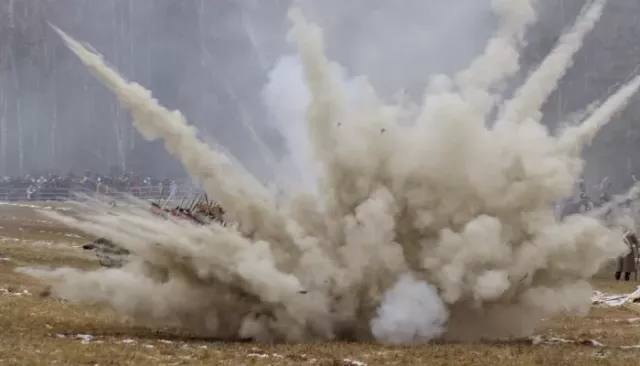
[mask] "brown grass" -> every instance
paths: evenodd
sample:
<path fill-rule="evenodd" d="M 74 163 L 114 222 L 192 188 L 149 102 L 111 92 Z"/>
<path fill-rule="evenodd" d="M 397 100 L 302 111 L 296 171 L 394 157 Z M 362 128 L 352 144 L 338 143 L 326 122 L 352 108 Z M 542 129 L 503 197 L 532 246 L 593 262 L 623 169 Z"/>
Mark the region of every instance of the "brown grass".
<path fill-rule="evenodd" d="M 14 267 L 26 265 L 67 266 L 86 268 L 97 266 L 95 259 L 77 247 L 89 240 L 36 216 L 31 209 L 0 206 L 0 255 L 10 259 L 0 262 L 0 288 L 12 291 L 4 294 L 0 291 L 0 364 L 15 365 L 310 365 L 357 365 L 361 362 L 367 365 L 570 365 L 617 365 L 627 362 L 635 363 L 640 354 L 640 349 L 624 349 L 620 346 L 640 345 L 640 323 L 632 318 L 640 318 L 640 313 L 624 308 L 593 308 L 586 318 L 562 317 L 548 320 L 537 334 L 547 338 L 555 337 L 576 341 L 572 344 L 546 344 L 532 345 L 530 341 L 489 342 L 472 344 L 434 344 L 416 347 L 398 347 L 373 344 L 333 343 L 306 345 L 268 345 L 252 343 L 223 343 L 194 338 L 173 329 L 153 330 L 135 326 L 126 319 L 107 309 L 69 304 L 47 296 L 46 289 L 34 280 L 13 272 Z M 606 275 L 593 283 L 597 288 L 614 292 L 629 292 L 637 284 L 609 281 Z M 602 347 L 579 343 L 585 340 L 597 340 L 606 346 Z"/>

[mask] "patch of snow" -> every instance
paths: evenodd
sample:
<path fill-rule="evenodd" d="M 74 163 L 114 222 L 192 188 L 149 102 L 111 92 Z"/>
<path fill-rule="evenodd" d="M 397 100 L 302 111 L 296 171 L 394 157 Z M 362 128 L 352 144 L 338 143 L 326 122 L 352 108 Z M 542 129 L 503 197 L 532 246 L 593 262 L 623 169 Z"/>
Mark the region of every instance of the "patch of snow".
<path fill-rule="evenodd" d="M 624 349 L 640 349 L 640 344 L 638 345 L 622 346 L 619 348 Z"/>
<path fill-rule="evenodd" d="M 547 337 L 538 335 L 530 338 L 532 345 L 546 345 L 569 344 L 589 346 L 594 347 L 600 349 L 593 354 L 606 357 L 607 353 L 603 350 L 604 348 L 611 349 L 640 349 L 640 344 L 635 345 L 619 346 L 608 346 L 596 340 L 591 339 L 577 340 L 566 339 L 555 337 Z"/>
<path fill-rule="evenodd" d="M 80 340 L 82 344 L 88 344 L 92 342 L 95 338 L 95 336 L 88 334 L 65 334 L 58 333 L 54 334 L 50 334 L 48 335 L 53 336 L 59 339 L 71 339 Z M 93 343 L 103 343 L 103 341 L 96 341 Z"/>
<path fill-rule="evenodd" d="M 606 347 L 605 345 L 598 341 L 590 339 L 577 340 L 567 339 L 556 337 L 547 337 L 538 335 L 530 338 L 532 345 L 547 345 L 568 344 L 572 344 L 589 346 L 596 347 Z"/>
<path fill-rule="evenodd" d="M 0 296 L 30 296 L 31 294 L 27 289 L 17 292 L 10 290 L 12 289 L 0 288 Z"/>
<path fill-rule="evenodd" d="M 608 294 L 598 291 L 594 291 L 592 297 L 592 304 L 597 305 L 613 307 L 621 306 L 628 302 L 633 302 L 640 299 L 640 286 L 638 286 L 634 292 L 627 294 Z"/>
<path fill-rule="evenodd" d="M 342 362 L 345 366 L 367 366 L 367 364 L 361 361 L 354 360 L 350 359 L 343 359 Z"/>
<path fill-rule="evenodd" d="M 93 335 L 85 334 L 76 334 L 74 338 L 76 339 L 80 339 L 82 344 L 86 344 L 90 343 L 93 339 L 94 337 Z"/>

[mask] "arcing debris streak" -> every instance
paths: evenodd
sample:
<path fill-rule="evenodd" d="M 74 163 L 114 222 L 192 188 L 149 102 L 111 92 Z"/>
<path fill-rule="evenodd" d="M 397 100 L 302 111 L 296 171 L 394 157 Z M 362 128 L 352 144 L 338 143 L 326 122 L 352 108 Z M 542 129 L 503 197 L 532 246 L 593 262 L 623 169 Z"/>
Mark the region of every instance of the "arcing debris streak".
<path fill-rule="evenodd" d="M 554 214 L 553 202 L 570 194 L 583 169 L 579 151 L 624 106 L 639 87 L 640 79 L 633 79 L 592 112 L 582 124 L 552 136 L 540 120 L 540 107 L 557 85 L 586 34 L 598 20 L 606 0 L 590 1 L 571 29 L 513 97 L 499 106 L 502 81 L 517 71 L 521 33 L 535 19 L 530 1 L 493 1 L 503 24 L 483 55 L 456 77 L 434 76 L 413 123 L 397 123 L 405 114 L 401 107 L 383 103 L 364 79 L 358 82 L 359 99 L 349 99 L 334 78 L 334 65 L 325 57 L 321 29 L 307 21 L 298 9 L 291 10 L 291 38 L 298 47 L 309 97 L 306 119 L 311 159 L 320 166 L 315 193 L 290 194 L 288 201 L 278 204 L 254 179 L 233 166 L 227 158 L 196 139 L 195 131 L 178 111 L 169 111 L 158 104 L 144 87 L 126 80 L 104 63 L 103 58 L 58 30 L 71 50 L 118 96 L 122 106 L 132 110 L 135 126 L 148 140 L 163 139 L 167 150 L 180 159 L 187 170 L 240 226 L 202 225 L 157 217 L 146 210 L 127 206 L 112 212 L 100 205 L 86 206 L 81 220 L 49 212 L 42 213 L 70 226 L 118 243 L 141 258 L 118 269 L 81 270 L 66 268 L 51 270 L 24 268 L 20 270 L 53 284 L 56 295 L 76 302 L 107 304 L 145 324 L 178 326 L 195 333 L 225 339 L 252 338 L 260 340 L 295 342 L 349 339 L 402 343 L 425 342 L 435 338 L 461 340 L 529 336 L 540 319 L 562 312 L 585 313 L 590 306 L 591 289 L 587 281 L 606 261 L 625 252 L 621 231 L 607 228 L 593 216 L 573 215 L 559 221 Z M 496 104 L 501 111 L 495 124 L 487 119 Z M 145 262 L 164 274 L 157 277 Z"/>

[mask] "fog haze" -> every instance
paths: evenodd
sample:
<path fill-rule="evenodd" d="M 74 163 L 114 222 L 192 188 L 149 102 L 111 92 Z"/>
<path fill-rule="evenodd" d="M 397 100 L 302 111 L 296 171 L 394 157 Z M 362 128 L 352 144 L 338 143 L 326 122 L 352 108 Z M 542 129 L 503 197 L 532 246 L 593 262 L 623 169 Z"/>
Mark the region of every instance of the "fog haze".
<path fill-rule="evenodd" d="M 291 1 L 117 0 L 5 0 L 0 3 L 0 175 L 41 174 L 45 172 L 130 171 L 159 177 L 184 175 L 179 163 L 165 152 L 161 144 L 145 142 L 131 126 L 129 113 L 120 109 L 114 97 L 67 50 L 48 22 L 92 46 L 125 76 L 149 88 L 164 106 L 182 111 L 207 142 L 224 146 L 253 173 L 266 180 L 270 178 L 272 164 L 285 154 L 282 126 L 272 120 L 263 102 L 263 90 L 280 59 L 295 53 L 286 38 L 289 25 L 286 14 Z M 305 14 L 324 28 L 329 56 L 343 65 L 350 76 L 366 75 L 383 97 L 393 100 L 399 97 L 418 102 L 430 74 L 459 70 L 481 51 L 496 24 L 488 0 L 425 1 L 409 0 L 400 3 L 380 0 L 332 1 L 303 1 Z M 590 35 L 560 87 L 545 107 L 547 124 L 552 128 L 595 99 L 602 100 L 616 84 L 627 80 L 640 60 L 639 27 L 635 20 L 640 4 L 630 0 L 617 0 L 609 3 L 602 20 Z M 632 175 L 640 166 L 635 156 L 638 129 L 634 127 L 637 103 L 632 103 L 615 123 L 605 129 L 585 155 L 587 159 L 586 179 L 591 185 L 608 176 L 616 191 L 628 185 Z M 528 32 L 523 64 L 534 67 L 553 46 L 563 28 L 572 23 L 583 2 L 553 0 L 539 3 L 539 22 Z M 526 76 L 526 67 L 514 84 Z"/>

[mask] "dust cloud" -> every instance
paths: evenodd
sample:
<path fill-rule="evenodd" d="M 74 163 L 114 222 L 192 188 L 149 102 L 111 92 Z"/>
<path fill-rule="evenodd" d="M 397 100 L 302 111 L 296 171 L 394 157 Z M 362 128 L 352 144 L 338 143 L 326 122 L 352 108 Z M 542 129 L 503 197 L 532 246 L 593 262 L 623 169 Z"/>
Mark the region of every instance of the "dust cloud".
<path fill-rule="evenodd" d="M 453 76 L 434 75 L 420 104 L 412 107 L 384 103 L 364 77 L 350 78 L 325 56 L 322 31 L 294 7 L 289 13 L 293 25 L 289 36 L 300 54 L 287 60 L 291 67 L 275 68 L 263 95 L 271 111 L 294 129 L 288 136 L 301 182 L 287 191 L 284 199 L 277 199 L 252 176 L 232 164 L 229 158 L 196 139 L 194 130 L 180 113 L 160 106 L 147 89 L 118 75 L 97 55 L 59 30 L 67 45 L 119 99 L 122 106 L 132 111 L 135 127 L 148 140 L 163 139 L 166 149 L 181 161 L 187 173 L 227 210 L 229 219 L 239 224 L 228 227 L 162 219 L 133 204 L 112 208 L 95 201 L 78 207 L 84 213 L 76 218 L 50 213 L 43 213 L 71 227 L 115 241 L 135 254 L 124 268 L 92 270 L 23 268 L 19 270 L 52 284 L 56 295 L 79 303 L 106 304 L 144 324 L 177 326 L 196 334 L 223 339 L 251 338 L 271 342 L 304 342 L 338 340 L 374 340 L 393 343 L 424 343 L 433 339 L 470 340 L 530 335 L 541 319 L 561 313 L 580 314 L 589 310 L 591 289 L 587 281 L 608 260 L 625 252 L 620 229 L 587 215 L 573 215 L 561 221 L 554 215 L 554 202 L 569 195 L 583 168 L 580 151 L 602 127 L 623 109 L 640 84 L 637 77 L 590 111 L 581 122 L 553 135 L 540 122 L 542 104 L 555 89 L 588 32 L 597 21 L 607 1 L 590 1 L 550 54 L 511 97 L 503 100 L 505 81 L 519 70 L 519 53 L 525 29 L 536 20 L 531 1 L 494 0 L 493 5 L 501 24 L 485 49 L 467 69 Z"/>

